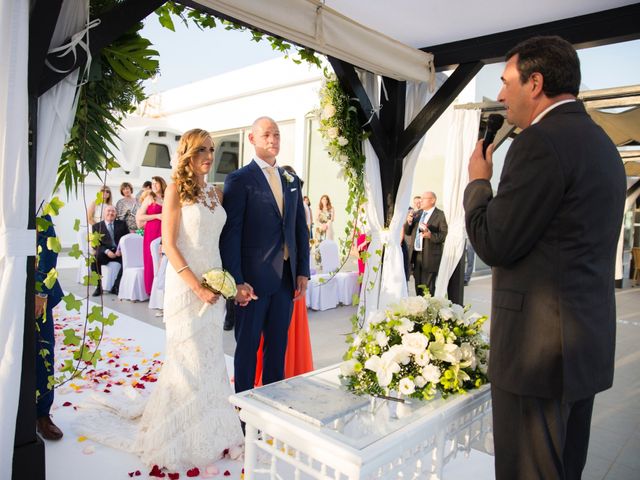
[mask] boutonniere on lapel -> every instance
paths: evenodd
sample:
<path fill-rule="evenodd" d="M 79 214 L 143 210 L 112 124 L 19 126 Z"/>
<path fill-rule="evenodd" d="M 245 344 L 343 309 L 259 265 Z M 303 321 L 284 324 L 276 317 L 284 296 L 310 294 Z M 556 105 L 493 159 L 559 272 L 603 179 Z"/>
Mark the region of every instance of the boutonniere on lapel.
<path fill-rule="evenodd" d="M 294 176 L 290 174 L 290 173 L 283 169 L 281 170 L 282 174 L 282 175 L 288 184 L 290 184 L 294 182 Z"/>

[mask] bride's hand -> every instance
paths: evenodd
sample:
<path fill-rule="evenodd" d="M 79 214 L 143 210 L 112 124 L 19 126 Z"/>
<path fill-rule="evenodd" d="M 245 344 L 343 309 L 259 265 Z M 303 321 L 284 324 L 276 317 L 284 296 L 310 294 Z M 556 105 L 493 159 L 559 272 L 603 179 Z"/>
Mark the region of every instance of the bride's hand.
<path fill-rule="evenodd" d="M 215 304 L 218 300 L 220 296 L 220 293 L 215 293 L 205 287 L 199 286 L 195 293 L 203 303 L 211 304 Z"/>

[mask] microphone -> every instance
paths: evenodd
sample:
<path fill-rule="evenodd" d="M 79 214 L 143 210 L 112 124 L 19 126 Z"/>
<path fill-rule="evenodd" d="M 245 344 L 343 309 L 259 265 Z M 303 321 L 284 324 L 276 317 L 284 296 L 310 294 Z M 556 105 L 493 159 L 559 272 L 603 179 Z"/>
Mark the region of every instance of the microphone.
<path fill-rule="evenodd" d="M 494 140 L 495 136 L 498 131 L 502 126 L 504 122 L 504 118 L 501 114 L 489 114 L 482 148 L 483 157 L 485 156 L 487 148 Z"/>

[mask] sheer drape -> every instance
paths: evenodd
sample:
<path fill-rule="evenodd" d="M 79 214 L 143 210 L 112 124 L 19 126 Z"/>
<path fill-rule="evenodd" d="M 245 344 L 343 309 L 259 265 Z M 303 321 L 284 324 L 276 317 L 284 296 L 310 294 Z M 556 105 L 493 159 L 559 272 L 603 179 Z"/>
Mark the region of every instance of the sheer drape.
<path fill-rule="evenodd" d="M 454 117 L 453 124 L 449 132 L 445 162 L 445 171 L 443 185 L 443 204 L 445 216 L 448 224 L 448 232 L 444 245 L 443 254 L 436 281 L 435 296 L 445 297 L 449 281 L 464 252 L 465 244 L 465 225 L 463 203 L 464 190 L 468 182 L 468 160 L 476 144 L 481 114 L 480 110 L 460 110 L 454 110 Z"/>
<path fill-rule="evenodd" d="M 35 254 L 35 232 L 27 230 L 28 204 L 28 189 L 25 185 L 25 179 L 29 178 L 28 163 L 28 105 L 27 76 L 29 21 L 29 1 L 2 1 L 0 5 L 0 57 L 3 63 L 0 73 L 0 180 L 2 185 L 0 191 L 0 479 L 10 479 L 20 383 L 24 317 L 24 307 L 26 272 L 26 256 Z"/>
<path fill-rule="evenodd" d="M 410 200 L 414 172 L 418 157 L 424 142 L 424 136 L 403 160 L 403 173 L 396 197 L 393 217 L 388 229 L 384 229 L 384 221 L 381 180 L 378 159 L 369 140 L 364 141 L 364 149 L 366 158 L 365 169 L 365 194 L 368 201 L 366 205 L 367 221 L 371 231 L 371 243 L 368 250 L 371 255 L 366 265 L 360 298 L 360 309 L 366 325 L 372 312 L 385 308 L 399 299 L 407 296 L 407 284 L 405 280 L 404 265 L 400 242 L 401 234 Z M 405 127 L 409 124 L 431 97 L 427 84 L 423 82 L 407 82 L 405 118 Z M 365 73 L 363 77 L 363 84 L 373 105 L 379 105 L 379 81 L 373 74 Z M 384 260 L 381 266 L 381 256 L 374 252 L 382 250 L 384 245 Z M 437 82 L 438 87 L 442 82 L 444 77 L 438 76 Z"/>

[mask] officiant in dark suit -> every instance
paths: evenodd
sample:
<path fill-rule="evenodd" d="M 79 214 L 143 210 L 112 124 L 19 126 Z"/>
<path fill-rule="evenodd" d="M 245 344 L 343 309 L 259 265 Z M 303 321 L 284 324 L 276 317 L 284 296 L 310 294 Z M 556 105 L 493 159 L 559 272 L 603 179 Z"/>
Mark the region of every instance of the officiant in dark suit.
<path fill-rule="evenodd" d="M 253 123 L 249 139 L 256 152 L 252 162 L 227 176 L 225 181 L 223 205 L 227 214 L 227 220 L 220 239 L 220 248 L 223 265 L 235 278 L 240 296 L 240 304 L 236 306 L 235 333 L 234 378 L 236 393 L 253 388 L 256 368 L 256 357 L 261 335 L 264 335 L 263 385 L 284 379 L 284 361 L 294 298 L 305 296 L 309 274 L 309 236 L 303 204 L 300 179 L 279 167 L 276 162 L 280 147 L 280 134 L 277 124 L 269 117 L 260 117 Z"/>
<path fill-rule="evenodd" d="M 116 208 L 111 205 L 105 205 L 104 210 L 104 220 L 93 225 L 93 231 L 102 234 L 100 244 L 96 249 L 96 262 L 92 263 L 92 268 L 98 273 L 100 273 L 100 266 L 113 262 L 122 263 L 121 251 L 117 248 L 121 238 L 129 233 L 126 222 L 116 219 Z M 121 268 L 110 292 L 117 295 L 122 274 L 122 268 Z M 100 281 L 92 296 L 98 296 L 102 294 L 102 286 Z"/>
<path fill-rule="evenodd" d="M 417 295 L 423 295 L 424 289 L 419 285 L 425 285 L 431 294 L 435 294 L 435 284 L 442 256 L 443 246 L 448 230 L 446 219 L 443 211 L 435 207 L 437 198 L 434 192 L 428 191 L 422 194 L 421 201 L 421 209 L 409 212 L 404 230 L 409 250 L 409 254 Z"/>
<path fill-rule="evenodd" d="M 469 162 L 469 182 L 464 195 L 467 233 L 478 256 L 493 268 L 493 276 L 489 374 L 492 391 L 496 479 L 579 479 L 586 462 L 594 395 L 612 385 L 614 368 L 615 324 L 614 267 L 626 190 L 625 175 L 617 149 L 601 128 L 594 123 L 577 97 L 581 80 L 579 59 L 572 45 L 558 37 L 536 37 L 520 43 L 508 53 L 498 100 L 505 106 L 507 121 L 522 129 L 509 148 L 495 197 L 490 182 L 492 174 L 492 146 L 484 157 L 480 140 Z"/>

